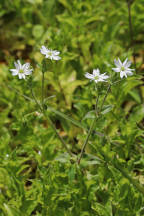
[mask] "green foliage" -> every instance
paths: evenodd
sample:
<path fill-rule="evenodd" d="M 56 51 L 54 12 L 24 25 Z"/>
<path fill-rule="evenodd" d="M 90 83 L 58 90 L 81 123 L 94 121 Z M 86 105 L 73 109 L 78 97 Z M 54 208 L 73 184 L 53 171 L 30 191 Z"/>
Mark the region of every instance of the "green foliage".
<path fill-rule="evenodd" d="M 132 0 L 131 10 L 134 40 L 132 44 L 129 32 L 128 11 L 126 0 L 119 1 L 111 0 L 104 1 L 100 0 L 17 0 L 0 0 L 0 41 L 1 46 L 0 53 L 0 129 L 0 216 L 29 216 L 33 215 L 40 216 L 95 216 L 144 216 L 144 210 L 144 176 L 144 123 L 144 98 L 143 75 L 144 66 L 143 55 L 143 31 L 144 27 L 143 0 Z M 127 57 L 133 61 L 133 46 L 135 50 L 137 70 L 133 76 L 113 84 L 103 106 L 99 117 L 96 121 L 79 166 L 77 160 L 91 124 L 96 115 L 95 108 L 96 98 L 99 94 L 98 108 L 101 108 L 109 83 L 99 84 L 97 94 L 94 84 L 85 80 L 84 73 L 98 67 L 104 74 L 105 70 L 111 77 L 111 82 L 117 82 L 119 74 L 112 71 L 114 58 L 119 57 L 123 60 Z M 23 59 L 23 61 L 30 61 L 34 68 L 32 79 L 27 81 L 12 77 L 9 69 L 14 67 L 12 62 L 17 59 Z M 48 60 L 45 65 L 39 50 L 42 44 L 60 51 L 62 60 L 54 63 Z M 41 84 L 42 70 L 45 74 L 44 107 L 45 113 L 41 112 L 32 97 L 28 84 L 32 86 L 39 104 L 41 100 Z M 73 155 L 68 154 L 55 134 L 46 116 L 49 116 L 56 126 L 58 133 L 64 140 Z M 41 65 L 45 66 L 44 72 Z"/>

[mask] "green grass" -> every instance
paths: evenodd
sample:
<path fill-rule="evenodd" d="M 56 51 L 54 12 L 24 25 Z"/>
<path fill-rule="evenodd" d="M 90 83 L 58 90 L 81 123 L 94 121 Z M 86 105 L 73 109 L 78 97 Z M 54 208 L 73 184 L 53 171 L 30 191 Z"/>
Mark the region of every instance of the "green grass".
<path fill-rule="evenodd" d="M 143 74 L 144 68 L 143 52 L 144 46 L 143 31 L 144 27 L 143 0 L 132 0 L 130 7 L 132 26 L 131 32 L 129 22 L 128 6 L 126 0 L 104 0 L 25 0 L 1 1 L 0 4 L 0 98 L 0 216 L 96 216 L 144 216 L 144 104 Z M 85 72 L 91 73 L 94 68 L 100 68 L 101 73 L 107 72 L 112 82 L 117 82 L 111 88 L 102 108 L 101 108 L 109 83 L 105 82 L 98 85 L 98 91 L 95 90 L 95 85 L 84 77 Z M 134 68 L 134 54 L 136 59 L 136 69 L 133 76 L 120 80 L 119 74 L 112 71 L 114 59 L 118 57 L 123 61 L 126 57 L 132 61 L 132 68 Z M 29 80 L 19 80 L 17 76 L 12 76 L 10 70 L 18 58 L 23 62 L 30 62 L 34 69 L 32 76 Z M 47 60 L 44 68 L 43 61 L 44 57 L 40 52 L 40 48 L 44 43 L 48 48 L 60 50 L 61 61 L 55 62 Z M 44 95 L 44 105 L 42 111 L 35 102 L 31 92 L 30 85 L 39 103 L 41 103 L 42 70 L 45 70 Z M 99 95 L 98 107 L 101 111 L 98 118 L 94 123 L 90 136 L 86 139 L 92 122 L 95 117 L 95 104 L 97 95 Z M 84 142 L 86 146 L 79 165 L 78 161 Z M 52 122 L 57 130 L 57 136 L 53 127 Z M 71 157 L 64 146 L 71 152 Z"/>

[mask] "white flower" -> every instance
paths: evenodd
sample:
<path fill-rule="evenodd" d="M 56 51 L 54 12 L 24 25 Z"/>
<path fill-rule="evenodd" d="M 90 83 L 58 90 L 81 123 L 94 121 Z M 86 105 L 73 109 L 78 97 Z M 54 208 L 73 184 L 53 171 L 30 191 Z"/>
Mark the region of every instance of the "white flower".
<path fill-rule="evenodd" d="M 110 77 L 106 75 L 105 74 L 107 73 L 101 74 L 100 75 L 100 70 L 98 69 L 94 69 L 92 74 L 88 73 L 85 74 L 85 77 L 91 80 L 92 82 L 92 80 L 96 82 L 96 83 L 99 82 L 106 82 L 106 78 L 107 79 Z"/>
<path fill-rule="evenodd" d="M 122 79 L 125 75 L 126 78 L 128 74 L 130 76 L 134 73 L 131 71 L 134 71 L 134 69 L 131 69 L 129 68 L 131 64 L 131 61 L 128 61 L 127 57 L 126 60 L 122 63 L 120 59 L 119 60 L 119 57 L 117 61 L 115 58 L 114 63 L 116 67 L 117 68 L 111 68 L 116 72 L 120 72 L 120 76 Z"/>
<path fill-rule="evenodd" d="M 26 63 L 22 65 L 18 59 L 16 64 L 16 62 L 14 62 L 14 64 L 16 68 L 14 69 L 10 69 L 10 71 L 11 71 L 13 76 L 14 76 L 18 75 L 19 79 L 25 79 L 26 76 L 31 74 L 33 70 L 34 69 L 30 68 L 30 63 Z"/>
<path fill-rule="evenodd" d="M 44 46 L 42 46 L 40 50 L 40 51 L 44 56 L 45 54 L 45 58 L 48 58 L 52 60 L 59 60 L 62 58 L 58 56 L 60 53 L 60 52 L 56 50 L 52 50 L 48 49 Z"/>

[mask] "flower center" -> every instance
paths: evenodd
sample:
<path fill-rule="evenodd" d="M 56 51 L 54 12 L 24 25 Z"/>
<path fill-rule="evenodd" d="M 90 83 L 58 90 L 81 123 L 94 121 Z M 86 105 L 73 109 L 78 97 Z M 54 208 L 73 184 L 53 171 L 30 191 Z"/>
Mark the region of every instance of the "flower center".
<path fill-rule="evenodd" d="M 23 69 L 21 69 L 20 68 L 19 73 L 24 73 Z"/>
<path fill-rule="evenodd" d="M 99 76 L 95 76 L 94 79 L 97 80 L 99 79 Z"/>
<path fill-rule="evenodd" d="M 121 71 L 124 71 L 125 69 L 125 67 L 123 65 L 121 68 Z"/>
<path fill-rule="evenodd" d="M 49 56 L 52 56 L 52 53 L 54 52 L 50 51 L 49 54 Z"/>

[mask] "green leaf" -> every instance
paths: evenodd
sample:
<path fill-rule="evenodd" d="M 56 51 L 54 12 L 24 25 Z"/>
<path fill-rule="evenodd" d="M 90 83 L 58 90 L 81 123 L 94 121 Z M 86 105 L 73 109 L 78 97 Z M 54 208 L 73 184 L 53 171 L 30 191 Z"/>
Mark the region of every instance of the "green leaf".
<path fill-rule="evenodd" d="M 105 105 L 105 107 L 104 105 L 101 113 L 103 114 L 103 115 L 108 113 L 109 112 L 113 109 L 114 105 Z"/>
<path fill-rule="evenodd" d="M 49 110 L 53 112 L 57 115 L 65 119 L 66 120 L 67 120 L 76 126 L 81 128 L 85 130 L 86 130 L 88 129 L 79 122 L 75 120 L 61 112 L 57 110 L 56 110 L 53 108 L 49 106 L 48 105 L 47 110 Z"/>
<path fill-rule="evenodd" d="M 44 29 L 42 25 L 35 25 L 33 29 L 32 33 L 35 38 L 40 38 L 44 32 Z"/>
<path fill-rule="evenodd" d="M 96 118 L 96 114 L 95 110 L 91 110 L 93 111 L 89 111 L 83 118 L 83 120 L 88 119 L 95 119 Z"/>

